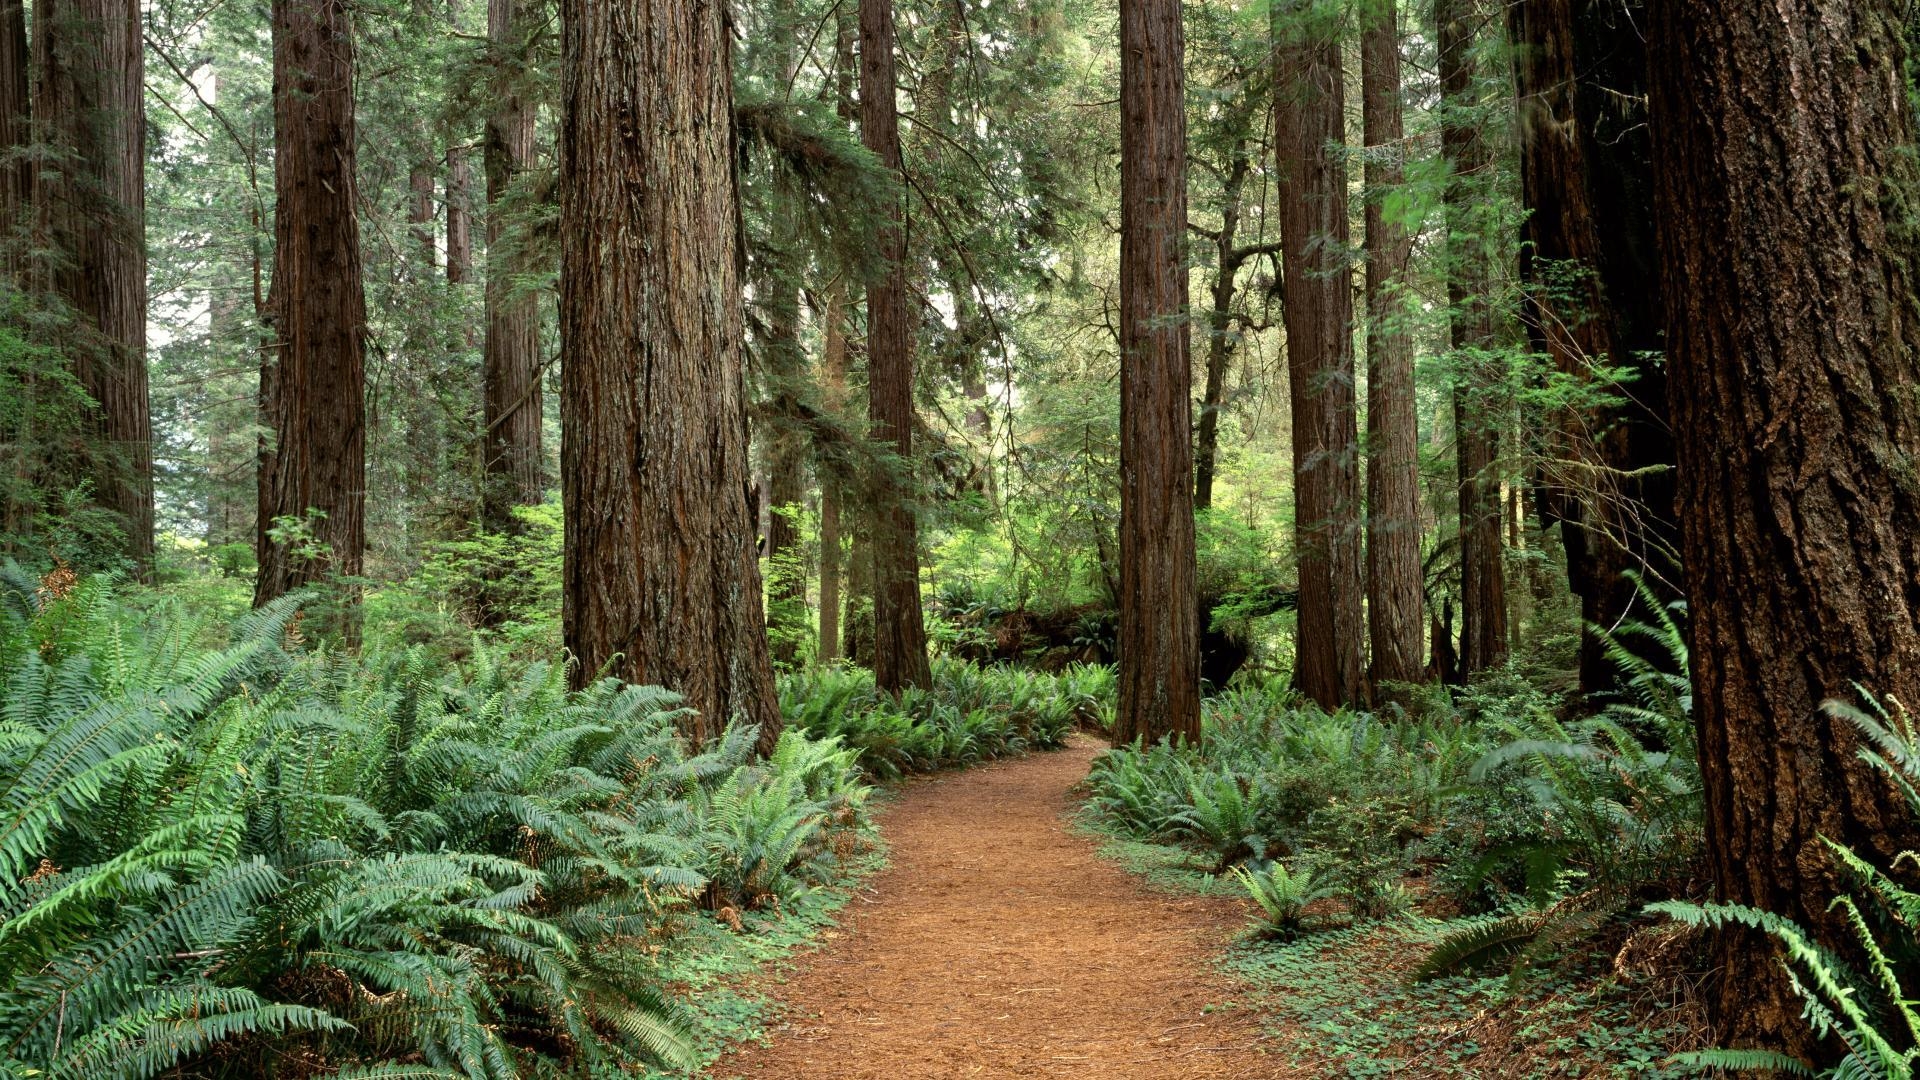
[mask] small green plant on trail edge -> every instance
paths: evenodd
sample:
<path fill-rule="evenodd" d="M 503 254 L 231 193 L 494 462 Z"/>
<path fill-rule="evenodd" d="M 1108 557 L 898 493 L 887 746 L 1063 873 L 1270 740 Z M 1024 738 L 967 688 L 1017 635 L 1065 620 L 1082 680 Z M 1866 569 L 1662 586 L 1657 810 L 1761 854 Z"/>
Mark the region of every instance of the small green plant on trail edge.
<path fill-rule="evenodd" d="M 1282 941 L 1292 941 L 1304 931 L 1307 909 L 1317 902 L 1336 898 L 1342 894 L 1307 860 L 1299 860 L 1291 870 L 1284 862 L 1275 861 L 1263 867 L 1235 867 L 1231 871 L 1263 914 L 1256 921 L 1262 935 Z"/>
<path fill-rule="evenodd" d="M 1846 846 L 1828 840 L 1831 855 L 1858 887 L 1858 894 L 1841 894 L 1832 907 L 1843 913 L 1867 966 L 1863 972 L 1813 940 L 1804 928 L 1776 914 L 1740 905 L 1669 901 L 1651 905 L 1648 909 L 1691 926 L 1717 930 L 1741 926 L 1766 933 L 1780 946 L 1779 962 L 1805 1006 L 1803 1015 L 1817 1038 L 1838 1040 L 1847 1053 L 1837 1067 L 1821 1072 L 1801 1060 L 1763 1050 L 1711 1050 L 1684 1055 L 1693 1064 L 1727 1070 L 1774 1070 L 1783 1074 L 1828 1076 L 1848 1080 L 1908 1080 L 1920 1062 L 1920 1009 L 1913 993 L 1920 980 L 1920 894 Z M 1835 700 L 1824 705 L 1828 712 L 1853 724 L 1872 746 L 1859 750 L 1860 757 L 1884 773 L 1905 796 L 1910 812 L 1920 814 L 1920 734 L 1902 705 L 1886 710 L 1862 688 L 1872 714 Z M 1893 862 L 1920 865 L 1920 853 L 1906 851 Z"/>

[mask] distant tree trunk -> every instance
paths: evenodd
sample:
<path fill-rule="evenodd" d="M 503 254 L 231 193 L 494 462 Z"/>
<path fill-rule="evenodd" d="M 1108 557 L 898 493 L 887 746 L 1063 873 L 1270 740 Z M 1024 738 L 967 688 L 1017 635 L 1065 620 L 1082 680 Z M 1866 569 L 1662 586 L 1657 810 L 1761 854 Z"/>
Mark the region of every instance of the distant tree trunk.
<path fill-rule="evenodd" d="M 1593 693 L 1615 688 L 1621 676 L 1594 627 L 1616 627 L 1639 603 L 1638 589 L 1623 575 L 1636 569 L 1663 599 L 1677 596 L 1678 530 L 1674 515 L 1674 441 L 1667 420 L 1664 318 L 1652 221 L 1650 137 L 1644 106 L 1647 84 L 1644 3 L 1589 0 L 1522 0 L 1507 7 L 1519 95 L 1520 169 L 1527 215 L 1522 228 L 1521 275 L 1528 288 L 1526 319 L 1532 343 L 1563 373 L 1592 383 L 1599 365 L 1631 373 L 1631 380 L 1604 385 L 1621 403 L 1606 409 L 1568 410 L 1554 427 L 1555 461 L 1538 480 L 1543 523 L 1561 522 L 1570 585 L 1580 600 L 1584 624 L 1580 668 L 1582 691 Z"/>
<path fill-rule="evenodd" d="M 144 189 L 145 127 L 144 49 L 138 0 L 37 0 L 34 13 L 34 51 L 38 80 L 34 107 L 42 137 L 59 155 L 36 171 L 35 203 L 45 225 L 46 241 L 58 255 L 49 274 L 52 291 L 72 308 L 76 321 L 73 338 L 65 344 L 78 383 L 99 406 L 90 471 L 98 500 L 117 516 L 126 533 L 128 551 L 143 575 L 150 570 L 153 549 L 152 441 L 145 345 L 147 305 Z"/>
<path fill-rule="evenodd" d="M 1459 479 L 1459 527 L 1462 607 L 1460 663 L 1463 677 L 1505 663 L 1508 645 L 1499 481 L 1495 469 L 1499 454 L 1499 422 L 1485 417 L 1490 405 L 1485 396 L 1496 384 L 1489 354 L 1497 345 L 1493 310 L 1488 293 L 1492 287 L 1490 255 L 1477 217 L 1472 182 L 1491 167 L 1478 122 L 1460 114 L 1475 101 L 1474 33 L 1479 13 L 1474 0 L 1437 0 L 1439 71 L 1443 96 L 1449 103 L 1441 144 L 1452 173 L 1447 189 L 1449 296 L 1457 378 L 1454 415 Z"/>
<path fill-rule="evenodd" d="M 483 397 L 485 425 L 483 520 L 490 532 L 514 531 L 513 507 L 539 504 L 544 497 L 543 412 L 538 297 L 514 279 L 527 271 L 524 243 L 510 235 L 505 200 L 516 179 L 532 165 L 534 151 L 536 108 L 521 93 L 518 79 L 507 77 L 501 90 L 490 96 L 496 106 L 487 119 L 482 150 L 486 187 L 487 280 L 485 288 L 486 330 L 483 348 Z M 504 58 L 518 56 L 526 31 L 520 0 L 488 0 L 488 32 L 493 48 Z"/>
<path fill-rule="evenodd" d="M 772 252 L 758 295 L 765 297 L 765 371 L 774 392 L 774 420 L 763 427 L 769 517 L 766 530 L 770 604 L 775 605 L 768 618 L 770 630 L 777 630 L 773 643 L 773 659 L 790 666 L 796 660 L 805 623 L 807 577 L 800 553 L 804 535 L 793 515 L 802 508 L 806 497 L 805 444 L 796 424 L 799 413 L 798 384 L 805 378 L 806 364 L 800 337 L 798 270 L 783 251 Z M 798 241 L 792 230 L 782 229 L 776 244 Z"/>
<path fill-rule="evenodd" d="M 876 468 L 870 509 L 875 523 L 871 545 L 874 604 L 874 670 L 878 685 L 896 694 L 906 686 L 925 687 L 931 684 L 918 572 L 918 538 L 911 477 L 913 420 L 913 309 L 908 287 L 903 207 L 895 205 L 876 239 L 876 251 L 888 269 L 868 290 L 868 352 L 869 414 L 874 436 L 898 456 L 898 468 Z M 902 163 L 896 106 L 893 10 L 891 0 L 860 0 L 861 78 L 861 126 L 865 143 L 884 167 L 899 172 Z"/>
<path fill-rule="evenodd" d="M 1705 792 L 1708 855 L 1718 898 L 1778 912 L 1810 928 L 1821 943 L 1851 953 L 1852 937 L 1830 899 L 1851 884 L 1822 841 L 1843 843 L 1885 867 L 1920 840 L 1902 799 L 1857 755 L 1861 738 L 1819 709 L 1826 698 L 1858 699 L 1856 684 L 1885 701 L 1920 704 L 1920 429 L 1920 302 L 1914 287 L 1920 247 L 1909 200 L 1920 184 L 1906 70 L 1905 3 L 1884 0 L 1839 5 L 1792 0 L 1766 5 L 1669 0 L 1654 5 L 1649 39 L 1656 209 L 1664 268 L 1697 729 Z M 1715 1011 L 1720 1037 L 1738 1045 L 1813 1050 L 1770 944 L 1746 934 L 1723 939 Z"/>
<path fill-rule="evenodd" d="M 758 725 L 761 750 L 770 750 L 780 727 L 762 609 L 762 590 L 749 502 L 742 293 L 739 280 L 731 64 L 724 0 L 640 0 L 632 5 L 563 0 L 562 200 L 563 476 L 566 529 L 563 637 L 580 664 L 572 677 L 579 686 L 605 670 L 629 681 L 677 690 L 698 713 L 689 734 L 704 738 L 734 719 Z"/>
<path fill-rule="evenodd" d="M 872 544 L 855 535 L 849 544 L 847 579 L 844 614 L 842 621 L 842 652 L 846 659 L 857 666 L 869 667 L 873 666 L 875 628 L 872 606 Z"/>
<path fill-rule="evenodd" d="M 366 320 L 358 226 L 355 166 L 354 35 L 349 6 L 342 0 L 274 0 L 275 244 L 271 291 L 267 302 L 270 344 L 263 354 L 260 394 L 263 427 L 258 478 L 256 605 L 329 576 L 359 577 L 365 546 L 365 425 L 363 405 Z M 305 537 L 275 536 L 282 520 L 311 529 Z"/>
<path fill-rule="evenodd" d="M 447 282 L 461 285 L 469 280 L 472 272 L 471 170 L 466 149 L 456 147 L 447 151 L 446 162 Z"/>
<path fill-rule="evenodd" d="M 32 142 L 29 74 L 30 66 L 26 8 L 28 0 L 0 0 L 0 153 L 7 157 L 0 165 L 0 239 L 0 266 L 10 277 L 18 274 L 15 232 L 26 227 L 33 181 L 33 167 L 23 151 Z"/>
<path fill-rule="evenodd" d="M 1219 416 L 1224 403 L 1226 381 L 1235 347 L 1233 305 L 1237 295 L 1237 275 L 1247 261 L 1268 249 L 1263 246 L 1240 248 L 1237 243 L 1246 185 L 1252 170 L 1247 136 L 1237 139 L 1221 192 L 1221 230 L 1213 236 L 1216 252 L 1215 276 L 1210 288 L 1211 306 L 1207 317 L 1208 349 L 1202 404 L 1195 431 L 1194 510 L 1211 509 L 1216 472 Z"/>
<path fill-rule="evenodd" d="M 1187 214 L 1183 19 L 1179 0 L 1123 0 L 1120 11 L 1122 144 L 1121 186 L 1121 498 L 1118 657 L 1121 669 L 1115 743 L 1172 738 L 1196 743 L 1200 736 L 1198 618 L 1196 585 L 1187 272 L 1185 257 Z"/>
<path fill-rule="evenodd" d="M 819 630 L 816 660 L 822 664 L 830 663 L 842 656 L 840 634 L 842 591 L 842 499 L 839 481 L 822 468 L 820 503 Z M 848 341 L 846 335 L 845 286 L 836 280 L 829 288 L 822 318 L 824 339 L 823 385 L 829 409 L 837 416 L 845 406 Z"/>
<path fill-rule="evenodd" d="M 415 246 L 420 278 L 424 280 L 438 267 L 438 250 L 436 236 L 437 216 L 435 202 L 436 183 L 432 163 L 416 162 L 409 171 L 409 196 L 407 217 L 410 238 Z"/>
<path fill-rule="evenodd" d="M 1288 0 L 1273 5 L 1279 125 L 1278 156 L 1285 288 L 1284 311 L 1293 420 L 1293 462 L 1300 589 L 1295 687 L 1328 708 L 1363 701 L 1365 637 L 1352 301 L 1346 159 L 1343 151 L 1328 148 L 1345 144 L 1344 82 L 1339 34 L 1315 3 Z"/>
<path fill-rule="evenodd" d="M 1404 225 L 1386 212 L 1386 194 L 1404 183 L 1400 56 L 1396 0 L 1371 0 L 1361 45 L 1367 200 L 1365 211 L 1369 363 L 1367 569 L 1372 682 L 1417 682 L 1423 677 L 1424 585 L 1421 557 L 1422 516 L 1418 466 L 1418 425 L 1412 337 L 1407 327 L 1406 277 L 1413 241 Z"/>

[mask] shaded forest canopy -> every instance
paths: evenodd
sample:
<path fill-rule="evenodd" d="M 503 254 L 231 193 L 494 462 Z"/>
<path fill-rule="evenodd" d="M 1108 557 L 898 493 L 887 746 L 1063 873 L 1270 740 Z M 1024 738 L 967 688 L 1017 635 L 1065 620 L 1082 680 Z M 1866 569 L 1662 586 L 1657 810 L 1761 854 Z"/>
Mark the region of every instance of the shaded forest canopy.
<path fill-rule="evenodd" d="M 701 1059 L 662 973 L 623 952 L 689 912 L 765 912 L 851 878 L 870 782 L 1061 745 L 1075 727 L 1109 737 L 1086 794 L 1101 829 L 1192 854 L 1213 878 L 1245 885 L 1269 943 L 1298 941 L 1330 904 L 1356 935 L 1411 933 L 1430 979 L 1501 960 L 1514 974 L 1655 950 L 1663 1068 L 1908 1070 L 1917 1053 L 1912 701 L 1920 701 L 1920 365 L 1912 11 L 1891 0 L 748 0 L 0 1 L 0 667 L 0 822 L 0 1066 L 220 1076 L 295 1046 L 309 1074 L 417 1065 L 470 1077 Z M 85 999 L 75 1024 L 19 1003 L 27 992 Z M 87 940 L 101 927 L 150 960 L 122 970 Z M 411 1026 L 382 1009 L 396 1000 L 435 1003 Z"/>

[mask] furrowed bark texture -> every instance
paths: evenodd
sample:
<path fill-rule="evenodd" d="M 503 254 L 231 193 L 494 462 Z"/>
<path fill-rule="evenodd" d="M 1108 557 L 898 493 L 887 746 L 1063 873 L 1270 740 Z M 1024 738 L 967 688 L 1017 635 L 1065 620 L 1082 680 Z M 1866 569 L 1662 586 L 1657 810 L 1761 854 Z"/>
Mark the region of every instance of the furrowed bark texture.
<path fill-rule="evenodd" d="M 1694 709 L 1704 779 L 1709 860 L 1719 898 L 1785 914 L 1844 952 L 1851 937 L 1829 902 L 1846 884 L 1821 838 L 1845 844 L 1884 867 L 1920 839 L 1903 803 L 1857 754 L 1860 737 L 1819 708 L 1829 696 L 1857 700 L 1856 683 L 1883 700 L 1920 703 L 1920 414 L 1920 307 L 1913 270 L 1920 255 L 1915 213 L 1920 186 L 1908 100 L 1901 3 L 1789 0 L 1767 3 L 1656 2 L 1650 30 L 1656 195 L 1672 351 L 1671 386 L 1692 642 Z M 1733 1044 L 1813 1049 L 1767 942 L 1732 935 L 1723 940 L 1716 1020 Z"/>
<path fill-rule="evenodd" d="M 1479 124 L 1462 113 L 1473 105 L 1477 66 L 1473 52 L 1476 29 L 1482 18 L 1474 0 L 1435 0 L 1441 91 L 1452 106 L 1442 133 L 1443 151 L 1453 172 L 1446 193 L 1449 235 L 1448 284 L 1457 377 L 1454 414 L 1459 483 L 1459 529 L 1462 611 L 1460 659 L 1462 678 L 1505 662 L 1509 650 L 1499 481 L 1495 468 L 1499 455 L 1499 422 L 1485 416 L 1494 406 L 1485 395 L 1497 385 L 1488 354 L 1497 346 L 1493 309 L 1489 297 L 1492 270 L 1489 252 L 1474 213 L 1477 197 L 1471 184 L 1492 166 Z"/>
<path fill-rule="evenodd" d="M 1623 674 L 1607 657 L 1604 639 L 1590 627 L 1615 627 L 1636 613 L 1640 592 L 1626 575 L 1635 570 L 1662 600 L 1678 596 L 1678 527 L 1674 517 L 1674 440 L 1668 425 L 1663 305 L 1653 233 L 1651 148 L 1644 103 L 1646 92 L 1645 4 L 1635 0 L 1523 0 L 1508 7 L 1518 90 L 1521 181 L 1528 214 L 1522 227 L 1521 276 L 1527 287 L 1525 320 L 1534 348 L 1550 357 L 1557 369 L 1606 391 L 1618 404 L 1566 409 L 1552 427 L 1552 460 L 1535 478 L 1543 524 L 1561 523 L 1571 589 L 1580 597 L 1584 624 L 1580 664 L 1581 690 L 1591 693 L 1616 688 Z M 1600 367 L 1629 373 L 1617 380 Z"/>
<path fill-rule="evenodd" d="M 150 568 L 153 549 L 152 441 L 145 345 L 147 305 L 144 193 L 145 127 L 144 57 L 139 0 L 37 0 L 34 11 L 35 104 L 41 135 L 54 155 L 33 173 L 33 199 L 44 228 L 44 240 L 56 254 L 48 277 L 54 294 L 70 306 L 75 320 L 71 338 L 64 342 L 77 381 L 97 405 L 88 470 L 97 500 L 118 517 L 131 556 L 144 575 Z M 6 77 L 19 90 L 20 75 Z"/>
<path fill-rule="evenodd" d="M 342 0 L 277 0 L 273 5 L 275 134 L 275 245 L 268 313 L 270 344 L 264 351 L 260 390 L 262 421 L 270 434 L 263 437 L 258 473 L 256 605 L 329 576 L 359 577 L 365 548 L 365 428 L 363 402 L 366 313 L 362 284 L 355 171 L 354 35 L 349 6 Z M 308 524 L 319 555 L 303 539 L 274 538 L 279 519 Z"/>
<path fill-rule="evenodd" d="M 1413 240 L 1402 223 L 1388 216 L 1384 194 L 1404 183 L 1400 47 L 1395 0 L 1377 1 L 1367 8 L 1361 46 L 1364 139 L 1368 149 L 1365 180 L 1369 195 L 1364 212 L 1367 265 L 1368 349 L 1367 571 L 1371 678 L 1374 683 L 1420 681 L 1424 672 L 1424 580 L 1420 547 L 1422 531 L 1413 343 L 1407 327 L 1405 287 Z"/>
<path fill-rule="evenodd" d="M 1278 122 L 1277 149 L 1285 289 L 1284 309 L 1293 428 L 1293 463 L 1300 590 L 1295 687 L 1329 709 L 1363 700 L 1366 694 L 1364 666 L 1365 629 L 1352 300 L 1346 158 L 1338 147 L 1344 145 L 1344 84 L 1339 37 L 1306 2 L 1291 0 L 1273 5 Z"/>
<path fill-rule="evenodd" d="M 1120 667 L 1115 743 L 1165 738 L 1197 742 L 1200 736 L 1198 616 L 1193 508 L 1190 343 L 1185 235 L 1187 221 L 1183 22 L 1180 0 L 1125 0 L 1120 9 L 1122 152 L 1121 324 L 1121 495 L 1118 656 Z"/>
<path fill-rule="evenodd" d="M 486 331 L 483 347 L 483 401 L 485 418 L 483 516 L 488 530 L 502 532 L 513 530 L 512 508 L 541 503 L 545 490 L 543 442 L 543 394 L 537 294 L 516 286 L 515 277 L 533 269 L 525 265 L 524 244 L 509 235 L 505 200 L 514 183 L 533 163 L 536 111 L 510 73 L 486 124 L 481 156 L 486 184 L 487 278 L 485 288 Z M 489 37 L 503 64 L 514 64 L 525 44 L 525 17 L 520 0 L 488 0 Z"/>
<path fill-rule="evenodd" d="M 564 637 L 577 662 L 576 686 L 603 672 L 676 690 L 699 715 L 687 724 L 697 739 L 734 720 L 758 724 L 761 749 L 769 750 L 781 727 L 768 656 L 749 486 L 743 362 L 744 321 L 739 277 L 730 59 L 722 0 L 650 0 L 621 4 L 564 0 L 562 162 L 563 487 L 565 504 Z"/>
<path fill-rule="evenodd" d="M 917 521 L 912 503 L 913 356 L 914 314 L 907 278 L 904 208 L 896 205 L 874 241 L 886 273 L 868 286 L 868 353 L 869 417 L 873 437 L 891 448 L 898 459 L 897 469 L 875 469 L 870 510 L 874 521 L 871 566 L 874 606 L 874 671 L 878 685 L 896 694 L 906 686 L 927 687 L 931 678 L 919 585 Z M 902 162 L 896 107 L 895 26 L 891 0 L 860 0 L 861 125 L 864 142 L 886 168 L 899 172 Z"/>

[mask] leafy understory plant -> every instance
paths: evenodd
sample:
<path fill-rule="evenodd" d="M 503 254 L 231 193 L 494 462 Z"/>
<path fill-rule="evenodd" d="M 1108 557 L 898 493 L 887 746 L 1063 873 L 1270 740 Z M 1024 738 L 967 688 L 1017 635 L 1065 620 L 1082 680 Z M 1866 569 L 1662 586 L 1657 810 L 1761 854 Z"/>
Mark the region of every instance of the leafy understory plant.
<path fill-rule="evenodd" d="M 1262 936 L 1282 941 L 1293 941 L 1306 930 L 1307 909 L 1317 902 L 1339 898 L 1341 892 L 1310 860 L 1301 859 L 1291 867 L 1277 860 L 1262 866 L 1238 866 L 1231 869 L 1233 874 L 1260 910 L 1256 922 Z"/>

